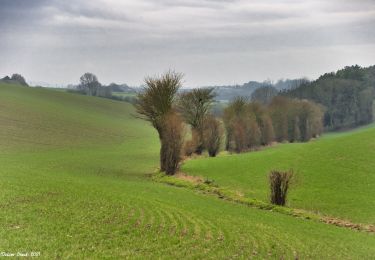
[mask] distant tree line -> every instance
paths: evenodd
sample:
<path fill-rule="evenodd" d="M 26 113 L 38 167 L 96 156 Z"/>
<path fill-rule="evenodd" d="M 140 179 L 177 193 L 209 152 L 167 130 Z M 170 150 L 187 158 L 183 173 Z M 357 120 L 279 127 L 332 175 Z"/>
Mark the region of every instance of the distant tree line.
<path fill-rule="evenodd" d="M 80 83 L 77 85 L 71 85 L 67 92 L 77 93 L 85 95 L 100 97 L 107 98 L 120 101 L 123 101 L 134 104 L 136 101 L 136 97 L 130 96 L 126 96 L 114 95 L 113 92 L 122 92 L 126 91 L 128 93 L 136 93 L 135 90 L 126 85 L 127 84 L 120 85 L 113 83 L 107 86 L 102 85 L 99 81 L 96 75 L 92 73 L 84 73 L 80 78 Z"/>
<path fill-rule="evenodd" d="M 355 65 L 330 73 L 325 74 L 315 81 L 303 83 L 299 87 L 282 92 L 281 95 L 294 98 L 307 99 L 322 104 L 325 108 L 324 118 L 323 122 L 326 129 L 333 130 L 352 127 L 367 124 L 373 121 L 373 101 L 375 97 L 375 66 L 365 68 Z"/>
<path fill-rule="evenodd" d="M 297 79 L 281 79 L 275 82 L 268 80 L 261 82 L 254 81 L 250 81 L 241 85 L 228 85 L 218 86 L 204 87 L 207 88 L 213 88 L 216 95 L 216 99 L 220 101 L 229 101 L 233 100 L 236 96 L 250 97 L 253 92 L 260 88 L 267 87 L 272 87 L 272 89 L 276 89 L 277 92 L 283 90 L 295 88 L 304 83 L 309 82 L 309 80 L 305 78 L 299 78 Z"/>
<path fill-rule="evenodd" d="M 268 104 L 274 97 L 278 95 L 279 91 L 274 87 L 270 85 L 268 86 L 263 86 L 259 88 L 256 89 L 251 95 L 251 100 L 254 101 L 258 102 L 262 104 Z"/>
<path fill-rule="evenodd" d="M 11 76 L 12 77 L 6 76 L 4 78 L 0 79 L 0 81 L 7 83 L 14 84 L 18 84 L 26 86 L 29 86 L 26 81 L 24 77 L 21 75 L 16 73 Z"/>

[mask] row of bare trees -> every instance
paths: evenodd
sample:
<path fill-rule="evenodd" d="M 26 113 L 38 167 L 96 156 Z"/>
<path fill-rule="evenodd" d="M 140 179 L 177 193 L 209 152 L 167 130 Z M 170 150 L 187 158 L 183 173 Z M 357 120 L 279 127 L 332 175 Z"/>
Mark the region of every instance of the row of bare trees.
<path fill-rule="evenodd" d="M 323 131 L 323 123 L 324 109 L 322 106 L 311 101 L 298 99 L 294 99 L 278 96 L 273 99 L 268 108 L 273 124 L 275 131 L 275 135 L 276 141 L 281 142 L 286 141 L 293 142 L 297 142 L 301 141 L 304 142 L 308 141 L 312 138 L 318 137 Z"/>
<path fill-rule="evenodd" d="M 200 154 L 206 149 L 210 157 L 216 156 L 220 149 L 224 133 L 222 122 L 225 128 L 226 138 L 225 147 L 227 151 L 241 152 L 253 149 L 263 145 L 268 145 L 275 141 L 288 141 L 292 142 L 307 141 L 319 135 L 323 131 L 322 122 L 323 111 L 321 107 L 310 101 L 292 99 L 278 96 L 274 98 L 267 104 L 262 104 L 255 102 L 248 102 L 245 98 L 238 97 L 225 108 L 222 120 L 218 120 L 210 112 L 215 96 L 212 89 L 196 89 L 178 94 L 181 85 L 182 74 L 170 71 L 158 77 L 149 77 L 145 79 L 146 87 L 138 96 L 135 106 L 140 117 L 150 122 L 157 131 L 161 145 L 160 152 L 160 170 L 170 175 L 176 173 L 182 157 L 182 150 L 188 157 L 194 153 Z M 186 125 L 191 128 L 191 138 L 186 140 Z"/>
<path fill-rule="evenodd" d="M 223 120 L 226 131 L 226 150 L 231 151 L 240 152 L 254 148 L 263 145 L 271 144 L 274 140 L 274 131 L 271 119 L 267 110 L 266 107 L 258 103 L 247 102 L 244 98 L 238 97 L 228 105 L 228 106 L 224 111 Z"/>
<path fill-rule="evenodd" d="M 322 120 L 324 111 L 322 107 L 310 101 L 286 98 L 286 97 L 276 96 L 267 106 L 256 102 L 247 102 L 244 98 L 240 97 L 231 102 L 224 111 L 223 121 L 226 129 L 226 150 L 230 151 L 239 152 L 250 150 L 263 145 L 268 145 L 275 141 L 282 142 L 286 141 L 293 142 L 307 141 L 314 137 L 319 136 L 323 130 Z"/>

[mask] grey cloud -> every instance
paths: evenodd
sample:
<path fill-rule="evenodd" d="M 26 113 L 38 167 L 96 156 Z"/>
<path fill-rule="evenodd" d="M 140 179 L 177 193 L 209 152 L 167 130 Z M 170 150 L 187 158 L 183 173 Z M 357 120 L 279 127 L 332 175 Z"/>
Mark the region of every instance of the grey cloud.
<path fill-rule="evenodd" d="M 46 81 L 67 83 L 77 79 L 80 73 L 89 70 L 103 74 L 98 77 L 106 81 L 118 80 L 136 84 L 140 84 L 143 74 L 162 71 L 171 67 L 181 68 L 191 79 L 190 84 L 217 84 L 243 80 L 279 77 L 279 75 L 312 76 L 324 69 L 328 71 L 335 65 L 345 62 L 369 64 L 373 56 L 364 54 L 372 49 L 375 54 L 375 2 L 368 0 L 333 0 L 329 1 L 317 0 L 300 1 L 294 0 L 259 0 L 255 1 L 239 0 L 110 0 L 52 1 L 0 0 L 0 31 L 2 38 L 0 45 L 0 55 L 9 62 L 0 65 L 0 75 L 20 70 L 29 78 Z M 333 48 L 341 51 L 336 60 L 326 61 L 327 52 Z M 305 70 L 308 75 L 301 75 L 300 63 L 305 64 L 309 59 L 314 65 Z M 278 58 L 287 59 L 294 63 L 278 67 L 274 64 L 283 64 Z M 212 79 L 202 75 L 201 71 L 206 72 Z M 63 69 L 64 73 L 50 72 Z M 224 64 L 230 64 L 231 69 L 225 68 Z M 322 64 L 318 65 L 318 57 L 322 59 Z M 265 68 L 270 64 L 268 71 L 259 68 Z M 41 71 L 49 71 L 45 75 Z M 366 46 L 362 51 L 360 46 Z"/>

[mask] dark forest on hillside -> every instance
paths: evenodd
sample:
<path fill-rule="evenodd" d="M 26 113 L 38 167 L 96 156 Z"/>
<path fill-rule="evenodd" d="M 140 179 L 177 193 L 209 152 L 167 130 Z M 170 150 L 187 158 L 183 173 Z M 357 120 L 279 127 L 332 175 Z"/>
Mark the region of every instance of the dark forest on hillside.
<path fill-rule="evenodd" d="M 346 67 L 336 72 L 327 73 L 323 75 L 316 80 L 311 82 L 307 82 L 296 88 L 284 91 L 280 95 L 296 98 L 312 100 L 325 106 L 324 123 L 325 128 L 332 130 L 348 128 L 365 124 L 372 122 L 373 118 L 373 102 L 375 95 L 375 65 L 364 69 L 356 65 Z"/>

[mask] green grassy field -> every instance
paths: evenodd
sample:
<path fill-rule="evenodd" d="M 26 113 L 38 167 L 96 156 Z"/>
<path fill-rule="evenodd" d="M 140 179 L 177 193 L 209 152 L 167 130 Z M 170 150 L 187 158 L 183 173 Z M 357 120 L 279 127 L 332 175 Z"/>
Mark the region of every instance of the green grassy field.
<path fill-rule="evenodd" d="M 152 182 L 148 176 L 157 168 L 159 146 L 156 133 L 144 122 L 133 117 L 134 110 L 128 103 L 43 89 L 36 89 L 10 85 L 0 85 L 0 252 L 22 252 L 39 251 L 43 259 L 60 258 L 193 258 L 280 258 L 369 259 L 375 255 L 375 237 L 371 234 L 291 217 L 273 212 L 255 209 L 225 201 L 189 190 Z M 199 165 L 210 164 L 211 160 L 190 161 L 186 166 Z M 216 159 L 223 160 L 242 156 L 230 156 Z M 275 147 L 275 153 L 283 147 Z"/>
<path fill-rule="evenodd" d="M 268 184 L 268 172 L 273 169 L 280 169 L 284 170 L 293 169 L 295 173 L 295 179 L 290 192 L 289 206 L 296 208 L 302 208 L 318 213 L 362 223 L 375 224 L 375 174 L 375 124 L 355 130 L 346 132 L 325 134 L 322 138 L 307 143 L 281 144 L 257 152 L 253 152 L 237 155 L 228 155 L 215 158 L 193 160 L 186 162 L 182 169 L 186 173 L 193 175 L 200 175 L 216 181 L 219 185 L 243 192 L 246 196 L 259 199 L 268 202 L 269 189 Z"/>
<path fill-rule="evenodd" d="M 119 92 L 118 92 L 115 92 L 111 93 L 115 96 L 124 97 L 134 97 L 134 98 L 138 95 L 135 93 Z"/>

